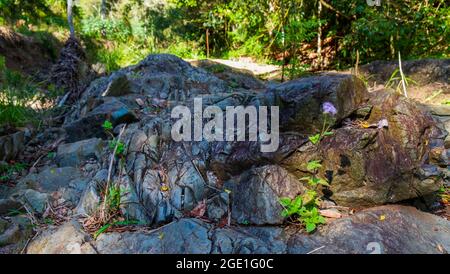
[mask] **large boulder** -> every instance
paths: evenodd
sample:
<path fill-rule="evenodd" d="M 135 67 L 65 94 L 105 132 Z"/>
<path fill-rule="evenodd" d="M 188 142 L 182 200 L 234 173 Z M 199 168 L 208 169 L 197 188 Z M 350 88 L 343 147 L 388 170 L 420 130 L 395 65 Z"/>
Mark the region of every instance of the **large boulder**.
<path fill-rule="evenodd" d="M 235 178 L 231 179 L 225 183 L 224 187 L 231 192 L 231 212 L 232 216 L 238 223 L 263 225 L 264 224 L 279 224 L 283 223 L 284 219 L 281 214 L 283 209 L 279 202 L 280 198 L 287 197 L 292 199 L 298 195 L 303 193 L 307 190 L 297 179 L 282 168 L 278 166 L 273 165 L 271 166 L 265 166 L 254 168 L 246 172 Z"/>
<path fill-rule="evenodd" d="M 372 108 L 367 120 L 360 124 L 356 123 L 337 129 L 333 135 L 324 139 L 318 147 L 311 146 L 303 151 L 297 151 L 282 163 L 284 167 L 299 177 L 307 176 L 306 163 L 311 160 L 321 160 L 323 167 L 319 173 L 330 182 L 330 188 L 325 189 L 324 193 L 339 204 L 354 207 L 364 207 L 396 202 L 432 193 L 438 190 L 441 184 L 440 178 L 441 171 L 436 167 L 432 173 L 429 156 L 432 142 L 434 122 L 432 118 L 406 99 L 394 94 L 384 92 L 372 95 L 370 103 Z"/>
<path fill-rule="evenodd" d="M 337 111 L 334 122 L 338 123 L 349 116 L 369 99 L 369 95 L 362 81 L 358 78 L 352 75 L 336 74 L 325 74 L 327 75 L 314 76 L 286 82 L 270 89 L 265 93 L 258 96 L 254 102 L 261 105 L 280 106 L 280 129 L 283 131 L 294 131 L 307 134 L 319 132 L 322 128 L 325 117 L 322 108 L 324 102 L 330 102 L 336 107 Z"/>
<path fill-rule="evenodd" d="M 313 235 L 296 234 L 288 241 L 288 253 L 312 253 L 367 254 L 371 253 L 380 254 L 416 254 L 420 253 L 431 254 L 441 254 L 450 252 L 450 221 L 428 213 L 421 212 L 411 207 L 390 205 L 373 208 L 362 211 L 349 218 L 339 219 L 325 226 Z"/>
<path fill-rule="evenodd" d="M 96 242 L 96 247 L 99 253 L 105 254 L 120 253 L 171 254 L 205 254 L 210 253 L 212 244 L 209 238 L 209 232 L 210 226 L 196 219 L 181 219 L 150 233 L 132 233 L 128 232 L 124 233 L 109 233 L 100 235 Z"/>

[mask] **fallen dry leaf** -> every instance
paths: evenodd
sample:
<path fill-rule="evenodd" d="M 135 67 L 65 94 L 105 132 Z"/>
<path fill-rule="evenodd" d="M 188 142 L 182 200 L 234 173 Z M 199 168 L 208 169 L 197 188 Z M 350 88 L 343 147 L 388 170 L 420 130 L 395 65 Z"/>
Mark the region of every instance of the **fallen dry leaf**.
<path fill-rule="evenodd" d="M 320 210 L 320 214 L 325 217 L 330 218 L 341 218 L 342 216 L 343 215 L 339 212 L 335 210 L 332 210 L 326 209 L 324 210 Z"/>
<path fill-rule="evenodd" d="M 195 217 L 203 217 L 206 212 L 206 200 L 204 200 L 200 202 L 194 209 L 189 212 L 189 215 Z"/>

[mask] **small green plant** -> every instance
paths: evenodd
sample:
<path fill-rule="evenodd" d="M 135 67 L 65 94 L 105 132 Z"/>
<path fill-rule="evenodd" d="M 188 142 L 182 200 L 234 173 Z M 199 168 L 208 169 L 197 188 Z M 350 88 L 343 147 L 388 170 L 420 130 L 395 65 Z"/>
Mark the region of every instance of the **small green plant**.
<path fill-rule="evenodd" d="M 112 123 L 108 120 L 106 120 L 102 125 L 103 129 L 106 131 L 112 131 L 113 127 Z"/>
<path fill-rule="evenodd" d="M 320 215 L 318 208 L 320 204 L 320 199 L 318 198 L 317 189 L 319 185 L 325 186 L 329 186 L 327 181 L 317 176 L 318 170 L 322 166 L 319 160 L 313 160 L 308 162 L 306 166 L 307 170 L 313 174 L 313 175 L 301 178 L 301 180 L 305 180 L 313 189 L 306 190 L 303 194 L 298 196 L 293 199 L 285 198 L 280 199 L 280 203 L 284 208 L 281 215 L 286 218 L 290 218 L 295 221 L 298 221 L 304 225 L 307 232 L 310 233 L 314 231 L 319 224 L 325 224 L 325 218 Z"/>
<path fill-rule="evenodd" d="M 310 190 L 301 196 L 298 196 L 293 199 L 287 198 L 280 198 L 280 204 L 285 208 L 282 212 L 282 216 L 286 218 L 290 218 L 295 221 L 298 221 L 304 225 L 307 232 L 310 233 L 316 229 L 318 225 L 326 223 L 325 218 L 321 216 L 318 210 L 318 202 L 316 191 Z"/>
<path fill-rule="evenodd" d="M 115 155 L 120 157 L 125 156 L 124 153 L 126 149 L 125 145 L 123 142 L 116 140 L 113 133 L 112 132 L 113 128 L 113 124 L 108 120 L 106 120 L 102 125 L 102 127 L 107 134 L 111 136 L 112 140 L 109 141 L 109 147 L 112 151 L 113 150 L 116 148 L 116 152 Z"/>
<path fill-rule="evenodd" d="M 27 164 L 23 163 L 14 163 L 12 164 L 6 164 L 0 165 L 0 182 L 2 181 L 6 181 L 4 182 L 11 180 L 11 178 L 15 173 L 19 173 L 26 169 L 27 168 Z"/>
<path fill-rule="evenodd" d="M 450 105 L 450 99 L 448 99 L 444 101 L 441 103 L 444 105 Z"/>
<path fill-rule="evenodd" d="M 402 80 L 399 69 L 395 69 L 388 80 L 385 85 L 385 88 L 390 88 L 400 93 L 402 93 Z M 407 87 L 410 83 L 415 84 L 417 83 L 412 79 L 410 77 L 404 76 L 405 84 Z"/>
<path fill-rule="evenodd" d="M 124 156 L 125 148 L 125 146 L 123 142 L 112 139 L 114 140 L 109 141 L 109 148 L 113 150 L 117 146 L 115 155 L 118 156 Z"/>
<path fill-rule="evenodd" d="M 307 181 L 309 185 L 313 187 L 317 187 L 318 185 L 329 186 L 329 184 L 326 180 L 321 178 L 317 176 L 318 169 L 322 167 L 320 161 L 316 160 L 312 160 L 307 163 L 307 170 L 314 174 L 311 176 L 307 176 L 300 179 L 306 181 Z"/>
<path fill-rule="evenodd" d="M 325 102 L 322 106 L 323 121 L 323 125 L 321 130 L 319 133 L 312 135 L 308 137 L 310 142 L 315 145 L 319 143 L 325 136 L 329 136 L 334 134 L 331 130 L 330 132 L 331 127 L 334 123 L 335 118 L 334 117 L 337 113 L 337 111 L 333 104 L 329 102 Z"/>

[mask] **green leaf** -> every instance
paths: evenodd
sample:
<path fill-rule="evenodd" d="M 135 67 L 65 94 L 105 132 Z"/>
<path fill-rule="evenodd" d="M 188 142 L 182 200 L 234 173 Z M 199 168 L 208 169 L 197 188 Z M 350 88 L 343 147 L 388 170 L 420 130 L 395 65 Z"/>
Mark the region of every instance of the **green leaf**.
<path fill-rule="evenodd" d="M 316 192 L 312 190 L 309 190 L 306 192 L 301 196 L 303 200 L 303 204 L 306 205 L 307 205 L 314 201 L 316 197 L 317 193 Z"/>
<path fill-rule="evenodd" d="M 316 144 L 320 141 L 321 135 L 319 134 L 314 134 L 316 135 L 309 136 L 309 139 L 311 143 L 315 145 Z"/>
<path fill-rule="evenodd" d="M 327 131 L 323 133 L 323 136 L 330 136 L 334 134 L 333 132 Z"/>
<path fill-rule="evenodd" d="M 329 187 L 330 186 L 328 182 L 324 179 L 320 178 L 318 178 L 318 184 Z"/>
<path fill-rule="evenodd" d="M 108 120 L 106 120 L 103 124 L 102 126 L 104 130 L 112 130 L 113 128 L 113 127 L 112 123 Z"/>
<path fill-rule="evenodd" d="M 316 224 L 307 222 L 305 227 L 307 232 L 309 233 L 313 232 L 316 228 Z"/>
<path fill-rule="evenodd" d="M 293 207 L 297 210 L 302 206 L 303 200 L 302 202 L 302 198 L 301 196 L 297 196 L 294 201 L 293 203 Z"/>
<path fill-rule="evenodd" d="M 320 168 L 323 166 L 321 165 L 319 160 L 312 160 L 307 163 L 307 170 L 310 171 L 314 171 L 318 168 Z"/>
<path fill-rule="evenodd" d="M 109 222 L 108 224 L 107 224 L 103 226 L 98 230 L 96 231 L 94 235 L 94 239 L 95 239 L 101 234 L 107 230 L 111 225 Z"/>
<path fill-rule="evenodd" d="M 291 203 L 291 199 L 286 197 L 282 197 L 284 198 L 280 198 L 280 204 L 285 207 L 288 207 Z"/>

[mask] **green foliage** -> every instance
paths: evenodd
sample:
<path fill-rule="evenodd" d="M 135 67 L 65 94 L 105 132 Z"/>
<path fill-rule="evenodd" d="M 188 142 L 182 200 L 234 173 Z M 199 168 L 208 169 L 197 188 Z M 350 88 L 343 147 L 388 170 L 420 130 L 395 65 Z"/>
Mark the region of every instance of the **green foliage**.
<path fill-rule="evenodd" d="M 20 173 L 27 168 L 27 164 L 23 163 L 2 164 L 0 162 L 0 182 L 5 181 L 9 181 L 14 174 Z"/>
<path fill-rule="evenodd" d="M 385 85 L 386 88 L 390 88 L 400 93 L 404 93 L 402 91 L 402 84 L 401 80 L 402 80 L 398 67 L 397 69 L 395 69 L 388 80 Z M 415 84 L 416 82 L 409 77 L 408 78 L 405 74 L 404 78 L 406 87 L 411 83 Z"/>
<path fill-rule="evenodd" d="M 105 120 L 103 124 L 102 123 L 102 127 L 106 133 L 112 137 L 112 140 L 109 141 L 109 147 L 112 151 L 116 150 L 115 153 L 116 156 L 123 157 L 126 149 L 125 145 L 123 142 L 116 140 L 112 132 L 113 129 L 113 125 L 109 120 Z"/>
<path fill-rule="evenodd" d="M 308 137 L 308 138 L 312 144 L 316 145 L 320 140 L 322 136 L 320 135 L 322 134 L 319 133 L 312 135 Z"/>
<path fill-rule="evenodd" d="M 317 169 L 322 167 L 322 165 L 321 165 L 319 160 L 312 160 L 307 163 L 307 170 L 311 172 L 315 172 Z"/>
<path fill-rule="evenodd" d="M 112 150 L 114 150 L 117 145 L 116 152 L 116 156 L 124 156 L 125 148 L 125 146 L 123 142 L 112 139 L 114 140 L 109 141 L 109 148 Z"/>
<path fill-rule="evenodd" d="M 320 215 L 319 211 L 317 207 L 319 203 L 317 197 L 317 193 L 312 190 L 308 190 L 304 195 L 298 196 L 293 199 L 287 198 L 281 198 L 280 203 L 283 207 L 282 216 L 286 218 L 290 218 L 298 221 L 304 225 L 307 232 L 310 233 L 316 229 L 319 224 L 325 224 L 326 222 L 324 217 Z"/>
<path fill-rule="evenodd" d="M 38 94 L 38 87 L 32 82 L 30 78 L 22 76 L 22 75 L 14 71 L 7 69 L 5 65 L 5 61 L 4 57 L 0 56 L 0 125 L 18 126 L 22 126 L 29 122 L 34 120 L 34 111 L 29 106 L 29 102 L 36 101 Z"/>
<path fill-rule="evenodd" d="M 113 130 L 113 126 L 111 122 L 109 120 L 105 120 L 103 124 L 102 125 L 103 129 L 106 131 L 111 131 Z"/>

